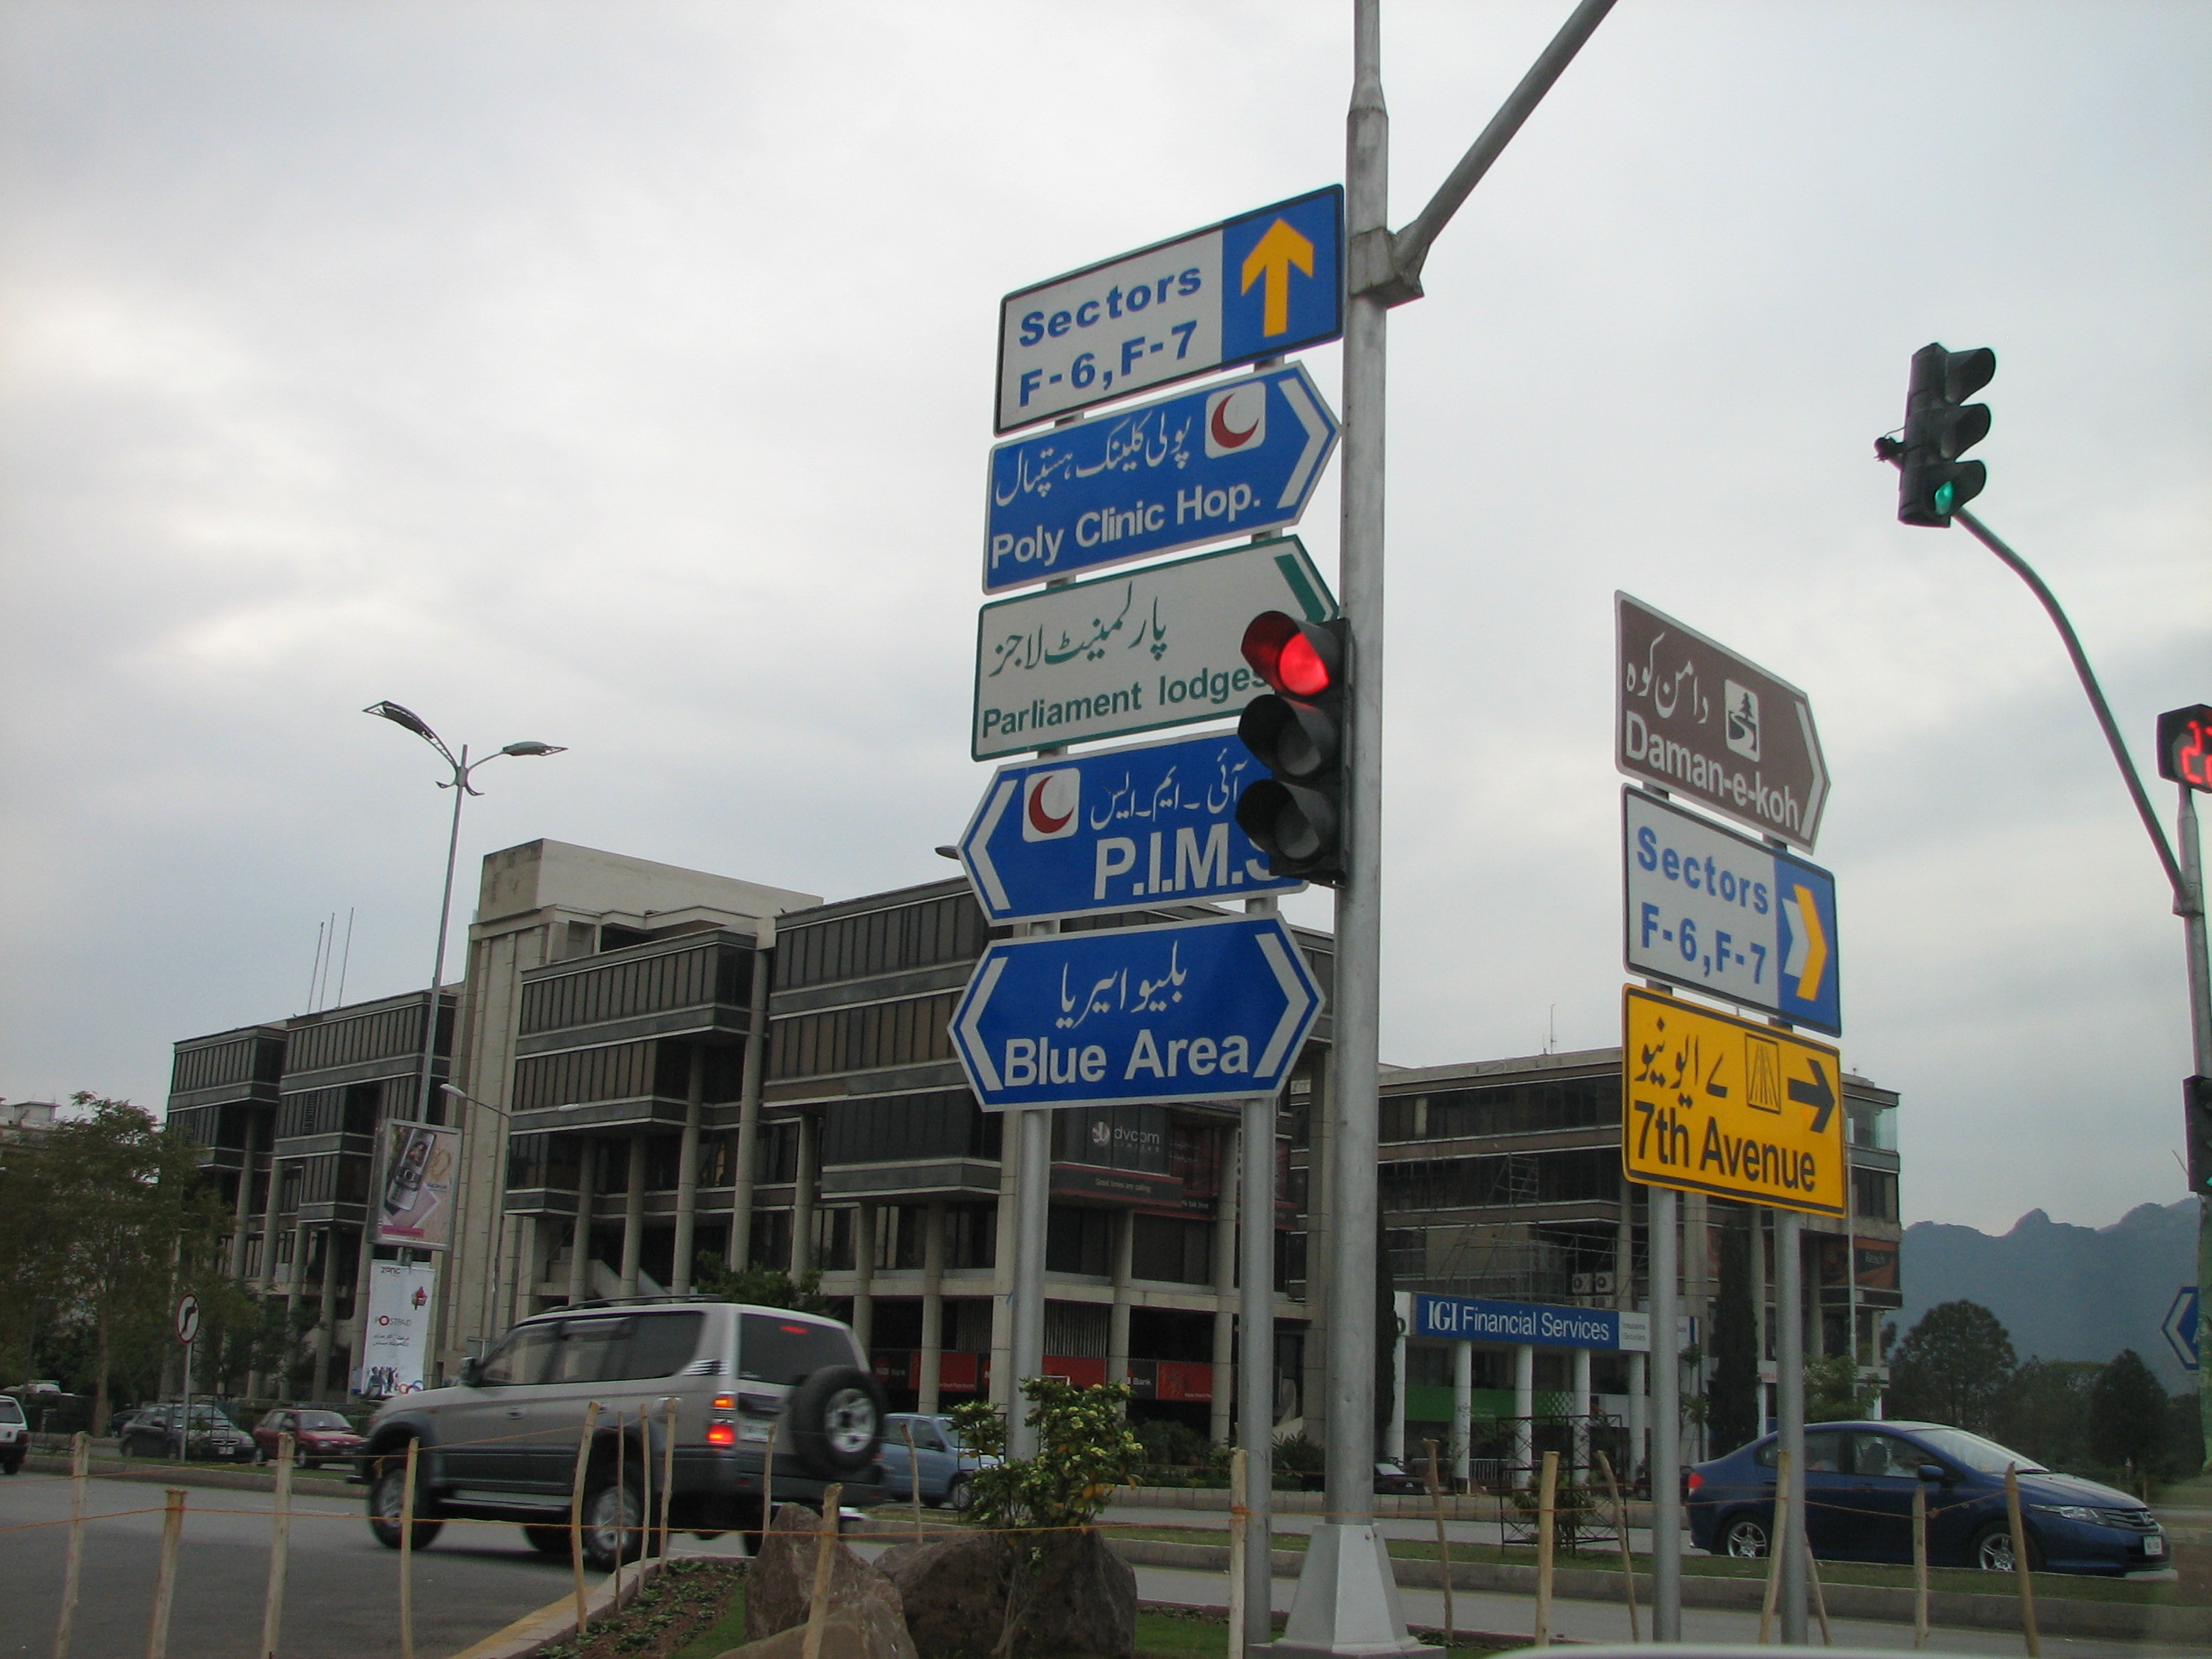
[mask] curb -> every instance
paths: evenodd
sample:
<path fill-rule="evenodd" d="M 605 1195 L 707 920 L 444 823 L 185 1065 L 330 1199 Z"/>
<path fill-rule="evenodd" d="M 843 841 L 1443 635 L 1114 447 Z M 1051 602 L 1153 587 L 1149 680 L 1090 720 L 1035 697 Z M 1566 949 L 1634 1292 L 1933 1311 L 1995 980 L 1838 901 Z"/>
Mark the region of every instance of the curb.
<path fill-rule="evenodd" d="M 200 1486 L 230 1490 L 274 1492 L 275 1475 L 263 1466 L 226 1468 L 209 1464 L 154 1462 L 144 1460 L 94 1459 L 88 1466 L 91 1478 L 164 1486 Z M 362 1490 L 343 1477 L 295 1469 L 293 1486 L 294 1496 L 349 1497 Z M 71 1472 L 70 1460 L 65 1455 L 35 1454 L 25 1457 L 24 1469 L 67 1477 Z"/>
<path fill-rule="evenodd" d="M 2212 1648 L 2212 1608 L 2075 1601 L 2053 1595 L 2037 1602 L 2038 1629 L 2045 1635 L 2157 1641 Z M 1929 1595 L 1930 1624 L 1958 1628 L 2019 1631 L 2019 1604 L 2014 1596 L 1937 1590 Z M 1109 1540 L 1115 1553 L 1132 1565 L 1227 1573 L 1230 1553 L 1227 1547 L 1118 1539 Z M 1911 1591 L 1885 1587 L 1835 1584 L 1824 1587 L 1830 1615 L 1910 1625 L 1914 1613 Z M 1685 1574 L 1680 1582 L 1684 1607 L 1756 1612 L 1764 1605 L 1764 1581 Z M 1455 1562 L 1450 1577 L 1454 1589 L 1534 1595 L 1537 1571 L 1531 1565 Z M 1561 1568 L 1554 1572 L 1555 1594 L 1562 1600 L 1616 1602 L 1625 1600 L 1620 1573 L 1585 1568 Z M 1397 1582 L 1407 1588 L 1442 1589 L 1443 1564 L 1426 1559 L 1392 1558 Z M 1276 1577 L 1297 1577 L 1305 1559 L 1302 1552 L 1273 1551 L 1270 1572 Z M 1643 1573 L 1637 1579 L 1638 1606 L 1649 1607 L 1651 1579 Z"/>
<path fill-rule="evenodd" d="M 576 1624 L 574 1593 L 557 1599 L 454 1656 L 452 1659 L 533 1659 L 543 1648 L 573 1633 Z M 659 1558 L 628 1565 L 586 1593 L 586 1619 L 597 1620 L 627 1605 L 660 1568 Z"/>

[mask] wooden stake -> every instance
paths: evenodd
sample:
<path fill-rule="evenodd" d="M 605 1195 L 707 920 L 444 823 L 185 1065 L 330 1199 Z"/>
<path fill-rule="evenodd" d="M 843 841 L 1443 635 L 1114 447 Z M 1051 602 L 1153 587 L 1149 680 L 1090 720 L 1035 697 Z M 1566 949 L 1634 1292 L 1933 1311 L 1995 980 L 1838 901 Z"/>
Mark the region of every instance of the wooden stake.
<path fill-rule="evenodd" d="M 400 1532 L 401 1535 L 399 1568 L 399 1630 L 402 1659 L 415 1659 L 412 1636 L 411 1571 L 413 1523 L 416 1499 L 419 1439 L 410 1437 L 406 1445 Z"/>
<path fill-rule="evenodd" d="M 2006 1498 L 2013 1551 L 2013 1565 L 2019 1588 L 2026 1650 L 2032 1659 L 2040 1659 L 2041 1652 L 2027 1546 L 2015 1465 L 2008 1464 L 2006 1472 Z"/>
<path fill-rule="evenodd" d="M 1916 1482 L 1912 1506 L 1912 1543 L 1915 1594 L 1913 1646 L 1917 1649 L 1925 1648 L 1929 1635 L 1929 1577 L 1927 1544 L 1927 1499 L 1924 1482 Z"/>
<path fill-rule="evenodd" d="M 181 1528 L 187 1494 L 184 1488 L 166 1488 L 166 1505 L 146 1659 L 165 1659 L 173 1595 Z"/>
<path fill-rule="evenodd" d="M 1595 1453 L 1597 1465 L 1607 1486 L 1613 1509 L 1632 1643 L 1641 1643 L 1640 1625 L 1636 1597 L 1635 1577 L 1625 1502 L 1607 1455 L 1601 1449 Z"/>
<path fill-rule="evenodd" d="M 1540 1486 L 1539 1514 L 1540 1530 L 1538 1541 L 1538 1573 L 1534 1646 L 1545 1647 L 1550 1644 L 1550 1623 L 1553 1594 L 1553 1561 L 1555 1538 L 1555 1507 L 1559 1455 L 1554 1449 L 1543 1453 Z"/>
<path fill-rule="evenodd" d="M 902 1422 L 904 1439 L 908 1455 L 910 1496 L 913 1522 L 916 1539 L 920 1540 L 923 1534 L 922 1507 L 917 1454 L 914 1437 L 912 1419 L 908 1418 Z"/>
<path fill-rule="evenodd" d="M 1246 1550 L 1249 1511 L 1244 1501 L 1247 1453 L 1241 1447 L 1231 1451 L 1230 1476 L 1228 1622 L 1227 1659 L 1243 1659 L 1245 1649 L 1245 1630 L 1248 1593 Z"/>
<path fill-rule="evenodd" d="M 1810 1547 L 1808 1528 L 1808 1535 L 1799 1540 L 1803 1552 L 1808 1582 L 1812 1589 L 1815 1613 L 1821 1630 L 1823 1645 L 1833 1646 L 1832 1638 L 1825 1602 L 1825 1593 L 1815 1556 Z"/>
<path fill-rule="evenodd" d="M 660 1530 L 660 1558 L 666 1560 L 670 1547 L 670 1523 L 674 1456 L 678 1420 L 678 1402 L 676 1396 L 670 1395 L 665 1401 L 665 1445 L 659 1518 Z"/>
<path fill-rule="evenodd" d="M 586 1405 L 574 1467 L 572 1487 L 570 1524 L 576 1632 L 580 1636 L 588 1629 L 583 1562 L 582 1505 L 592 1439 L 601 1408 L 600 1401 L 592 1401 Z"/>
<path fill-rule="evenodd" d="M 89 1435 L 79 1431 L 71 1439 L 71 1505 L 63 1597 L 55 1644 L 55 1659 L 68 1659 L 75 1611 L 78 1599 L 82 1563 L 84 1513 L 88 1485 Z"/>
<path fill-rule="evenodd" d="M 1426 1440 L 1426 1481 L 1431 1500 L 1438 1549 L 1444 1613 L 1446 1648 L 1450 1648 L 1456 1628 L 1449 1551 L 1438 1468 L 1437 1443 L 1433 1438 Z"/>
<path fill-rule="evenodd" d="M 289 1536 L 295 1443 L 292 1431 L 281 1431 L 276 1463 L 270 1553 L 259 1659 L 276 1659 L 282 1622 L 289 1555 Z"/>
<path fill-rule="evenodd" d="M 1793 1473 L 1789 1449 L 1785 1446 L 1778 1449 L 1778 1476 L 1775 1502 L 1770 1530 L 1769 1569 L 1761 1615 L 1759 1641 L 1763 1646 L 1771 1640 L 1773 1624 L 1778 1601 L 1779 1579 L 1783 1553 L 1788 1546 L 1790 1498 Z"/>
<path fill-rule="evenodd" d="M 842 1484 L 832 1484 L 825 1487 L 805 1632 L 803 1642 L 802 1659 L 819 1659 L 828 1612 L 836 1551 L 838 1547 L 838 1513 L 842 1500 Z"/>

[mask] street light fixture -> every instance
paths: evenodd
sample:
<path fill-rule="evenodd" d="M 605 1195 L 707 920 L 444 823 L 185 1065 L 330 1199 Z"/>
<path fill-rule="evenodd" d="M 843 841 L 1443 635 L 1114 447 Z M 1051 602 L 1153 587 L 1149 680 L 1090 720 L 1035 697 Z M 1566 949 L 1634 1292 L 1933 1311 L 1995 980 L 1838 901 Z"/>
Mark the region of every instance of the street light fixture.
<path fill-rule="evenodd" d="M 470 781 L 475 769 L 501 756 L 541 757 L 565 752 L 564 747 L 532 739 L 514 742 L 471 762 L 465 744 L 457 755 L 424 720 L 404 706 L 386 699 L 368 706 L 362 712 L 404 727 L 432 745 L 450 769 L 451 777 L 437 786 L 455 790 L 432 975 L 427 995 L 420 1058 L 419 1085 L 413 1115 L 415 1121 L 428 1121 L 433 1090 L 432 1070 L 462 810 L 466 796 L 481 793 Z M 355 1367 L 358 1370 L 364 1349 L 376 1228 L 374 1212 L 365 1215 L 358 1257 L 350 1346 Z M 380 1125 L 373 1154 L 369 1192 L 380 1191 L 387 1139 Z"/>

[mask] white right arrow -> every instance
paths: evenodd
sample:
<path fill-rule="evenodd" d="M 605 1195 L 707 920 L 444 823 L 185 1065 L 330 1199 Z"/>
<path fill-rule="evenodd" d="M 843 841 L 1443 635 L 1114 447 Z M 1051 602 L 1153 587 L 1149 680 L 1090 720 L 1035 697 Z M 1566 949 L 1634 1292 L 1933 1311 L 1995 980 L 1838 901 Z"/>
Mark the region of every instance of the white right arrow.
<path fill-rule="evenodd" d="M 1285 1051 L 1312 1000 L 1300 976 L 1285 956 L 1280 936 L 1272 932 L 1257 934 L 1256 942 L 1285 994 L 1286 1008 L 1255 1067 L 1255 1078 L 1272 1077 L 1282 1061 Z"/>
<path fill-rule="evenodd" d="M 1307 444 L 1276 505 L 1281 509 L 1295 506 L 1306 483 L 1328 445 L 1330 435 L 1329 426 L 1315 407 L 1298 374 L 1290 374 L 1276 384 L 1307 434 Z"/>

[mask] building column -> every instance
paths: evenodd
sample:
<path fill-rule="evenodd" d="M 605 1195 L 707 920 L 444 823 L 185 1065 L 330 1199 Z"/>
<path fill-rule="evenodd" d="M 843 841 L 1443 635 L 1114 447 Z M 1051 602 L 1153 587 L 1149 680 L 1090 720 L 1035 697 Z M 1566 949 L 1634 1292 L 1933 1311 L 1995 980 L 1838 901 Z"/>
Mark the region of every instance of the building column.
<path fill-rule="evenodd" d="M 541 1224 L 538 1214 L 518 1216 L 512 1246 L 513 1258 L 502 1296 L 491 1311 L 490 1328 L 485 1334 L 487 1344 L 495 1342 L 506 1331 L 528 1314 L 535 1312 L 536 1288 L 541 1275 L 540 1256 Z"/>
<path fill-rule="evenodd" d="M 1237 1304 L 1238 1196 L 1241 1180 L 1241 1127 L 1228 1127 L 1221 1132 L 1222 1152 L 1214 1225 L 1213 1285 L 1216 1300 L 1213 1316 L 1209 1437 L 1216 1446 L 1231 1445 L 1235 1350 L 1235 1312 Z"/>
<path fill-rule="evenodd" d="M 251 1200 L 254 1177 L 256 1121 L 250 1116 L 246 1124 L 240 1171 L 234 1207 L 234 1227 L 229 1254 L 229 1276 L 234 1280 L 244 1280 L 251 1225 Z"/>
<path fill-rule="evenodd" d="M 1571 1448 L 1574 1468 L 1586 1480 L 1591 1467 L 1592 1358 L 1590 1350 L 1578 1347 L 1572 1352 L 1571 1407 L 1573 1416 Z"/>
<path fill-rule="evenodd" d="M 857 1342 L 864 1355 L 871 1355 L 872 1338 L 872 1284 L 877 1249 L 878 1204 L 864 1201 L 857 1205 L 854 1222 L 855 1283 L 851 1325 Z"/>
<path fill-rule="evenodd" d="M 1110 1308 L 1106 1374 L 1108 1382 L 1127 1381 L 1130 1355 L 1130 1290 L 1133 1261 L 1133 1212 L 1121 1208 L 1113 1212 L 1111 1236 L 1112 1300 Z"/>
<path fill-rule="evenodd" d="M 1455 1340 L 1452 1345 L 1452 1476 L 1458 1491 L 1468 1491 L 1471 1477 L 1472 1398 L 1472 1343 Z"/>
<path fill-rule="evenodd" d="M 670 1289 L 675 1294 L 689 1293 L 692 1286 L 698 1183 L 699 1145 L 702 1116 L 706 1046 L 696 1042 L 692 1045 L 685 1115 L 680 1147 L 673 1255 Z"/>
<path fill-rule="evenodd" d="M 921 1345 L 917 1410 L 923 1414 L 934 1414 L 940 1409 L 941 1361 L 943 1348 L 943 1285 L 945 1268 L 945 1202 L 940 1199 L 930 1200 L 924 1208 L 923 1291 L 921 1304 Z"/>
<path fill-rule="evenodd" d="M 598 1176 L 599 1141 L 588 1137 L 583 1140 L 580 1154 L 577 1212 L 572 1235 L 568 1303 L 572 1306 L 590 1299 L 592 1289 L 591 1271 L 593 1217 Z"/>
<path fill-rule="evenodd" d="M 647 1139 L 641 1133 L 629 1139 L 623 1238 L 620 1255 L 619 1292 L 625 1297 L 638 1295 L 647 1174 Z"/>
<path fill-rule="evenodd" d="M 798 1144 L 792 1212 L 792 1233 L 789 1270 L 794 1280 L 816 1268 L 814 1233 L 817 1197 L 820 1134 L 820 1118 L 812 1113 L 801 1113 L 797 1119 Z"/>
<path fill-rule="evenodd" d="M 1534 1346 L 1522 1344 L 1515 1348 L 1514 1383 L 1513 1486 L 1525 1490 L 1530 1484 L 1534 1452 Z"/>
<path fill-rule="evenodd" d="M 260 1228 L 262 1244 L 257 1288 L 262 1295 L 272 1294 L 277 1286 L 276 1224 L 279 1180 L 279 1165 L 274 1152 L 274 1126 L 272 1122 Z"/>
<path fill-rule="evenodd" d="M 333 1346 L 336 1305 L 339 1229 L 333 1225 L 322 1230 L 324 1254 L 319 1290 L 319 1318 L 313 1334 L 313 1372 L 312 1399 L 319 1404 L 328 1398 L 327 1372 Z"/>
<path fill-rule="evenodd" d="M 735 1172 L 732 1190 L 730 1231 L 726 1251 L 726 1262 L 733 1271 L 750 1265 L 750 1237 L 757 1162 L 763 1079 L 769 1031 L 769 983 L 771 963 L 767 954 L 757 948 L 750 959 L 750 992 L 748 1030 L 743 1061 Z"/>

